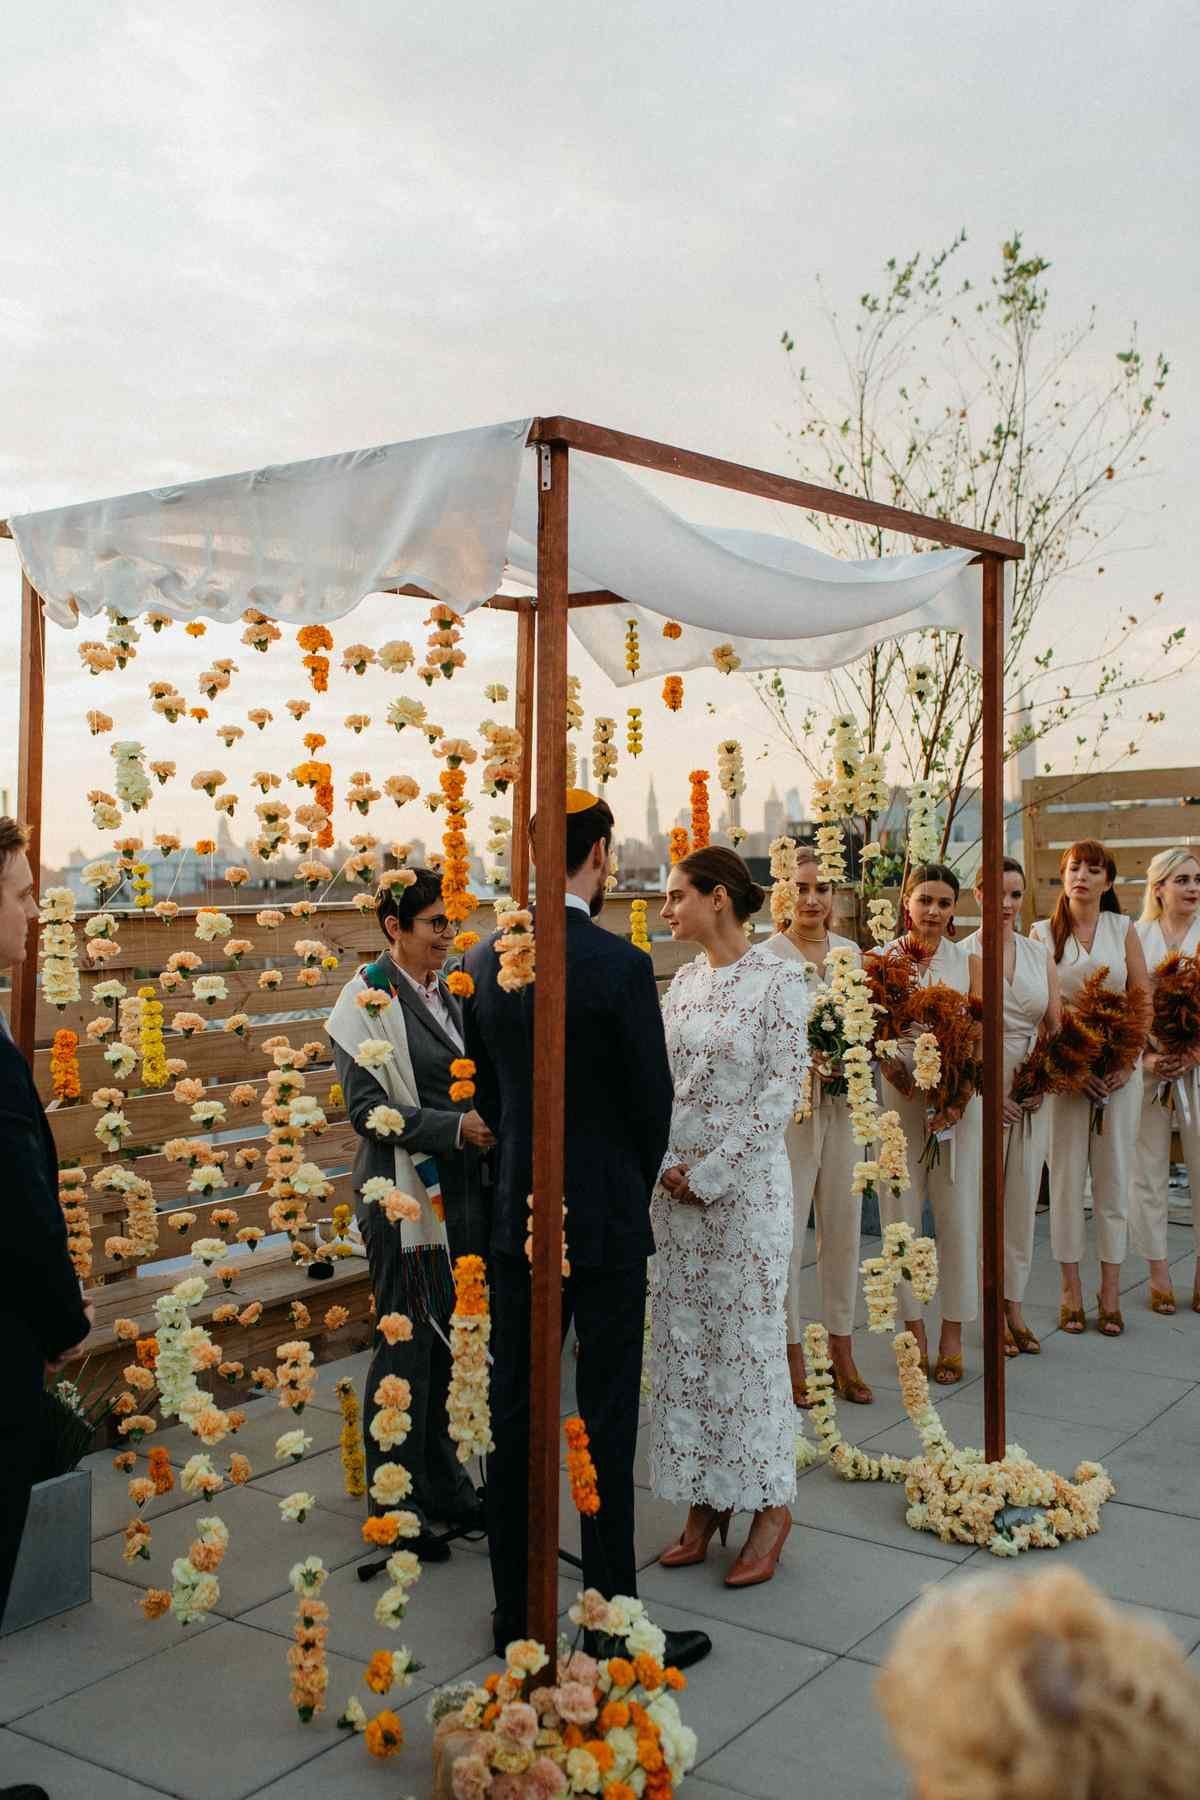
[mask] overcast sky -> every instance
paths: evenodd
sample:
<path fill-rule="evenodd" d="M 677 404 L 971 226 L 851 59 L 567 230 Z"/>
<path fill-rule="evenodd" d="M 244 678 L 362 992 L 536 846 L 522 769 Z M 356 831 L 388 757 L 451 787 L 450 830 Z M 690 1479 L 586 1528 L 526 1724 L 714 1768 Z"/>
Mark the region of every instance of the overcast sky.
<path fill-rule="evenodd" d="M 1134 13 L 1079 4 L 844 4 L 835 10 L 767 0 L 722 4 L 365 4 L 105 4 L 103 0 L 4 1 L 4 228 L 0 236 L 0 514 L 532 413 L 563 411 L 770 467 L 793 468 L 781 430 L 795 415 L 779 334 L 787 325 L 810 362 L 819 349 L 814 277 L 851 305 L 886 255 L 939 245 L 966 226 L 974 274 L 986 274 L 1001 239 L 1020 227 L 1027 249 L 1052 257 L 1055 317 L 1069 325 L 1094 301 L 1113 349 L 1137 318 L 1144 347 L 1172 357 L 1171 425 L 1157 444 L 1158 486 L 1143 491 L 1097 606 L 1125 607 L 1163 589 L 1177 613 L 1196 609 L 1197 220 L 1196 9 L 1149 0 Z M 105 703 L 98 684 L 83 688 L 71 638 L 53 629 L 54 757 L 68 754 L 83 707 Z M 647 689 L 664 813 L 683 802 L 694 746 L 673 743 Z M 1194 762 L 1195 682 L 1164 700 L 1173 717 L 1154 741 L 1155 762 Z M 0 656 L 15 654 L 16 562 L 0 546 Z M 15 690 L 0 685 L 0 787 L 15 771 Z M 437 708 L 448 727 L 471 728 L 482 715 L 469 679 Z M 117 727 L 194 766 L 198 749 L 144 733 L 131 696 Z M 623 775 L 613 803 L 641 822 L 645 769 Z M 86 809 L 57 802 L 49 850 L 77 837 Z M 757 746 L 754 705 L 742 700 L 719 723 Z M 737 514 L 719 494 L 688 490 L 686 507 L 723 520 Z M 476 639 L 495 675 L 505 640 L 495 620 Z M 589 708 L 617 711 L 625 702 L 588 679 Z M 694 688 L 728 707 L 731 684 L 713 676 Z"/>

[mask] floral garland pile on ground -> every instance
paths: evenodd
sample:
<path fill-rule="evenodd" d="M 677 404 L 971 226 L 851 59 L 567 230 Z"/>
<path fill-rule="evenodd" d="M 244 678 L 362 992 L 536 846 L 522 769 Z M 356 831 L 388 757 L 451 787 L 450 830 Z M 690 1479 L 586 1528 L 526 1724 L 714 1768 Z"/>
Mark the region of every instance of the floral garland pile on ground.
<path fill-rule="evenodd" d="M 562 1644 L 553 1669 L 546 1648 L 529 1639 L 507 1645 L 505 1672 L 488 1677 L 483 1685 L 460 1684 L 439 1691 L 430 1702 L 429 1717 L 434 1726 L 434 1793 L 458 1800 L 477 1800 L 504 1777 L 507 1791 L 545 1795 L 604 1795 L 607 1800 L 669 1800 L 695 1762 L 698 1744 L 695 1732 L 683 1723 L 675 1696 L 688 1685 L 680 1671 L 663 1666 L 665 1639 L 638 1600 L 616 1595 L 610 1602 L 593 1589 L 582 1592 L 568 1615 L 577 1629 L 575 1647 Z M 579 1646 L 584 1629 L 620 1643 L 619 1652 L 599 1659 Z"/>
<path fill-rule="evenodd" d="M 1063 1542 L 1092 1535 L 1100 1529 L 1100 1508 L 1116 1489 L 1100 1464 L 1081 1462 L 1070 1481 L 1035 1464 L 1018 1445 L 1010 1445 L 1002 1461 L 988 1463 L 979 1449 L 955 1448 L 934 1406 L 914 1335 L 904 1330 L 893 1339 L 903 1403 L 921 1442 L 922 1453 L 910 1459 L 872 1455 L 845 1442 L 838 1428 L 828 1336 L 823 1326 L 812 1322 L 805 1332 L 805 1356 L 814 1428 L 822 1448 L 842 1479 L 904 1482 L 908 1506 L 905 1521 L 915 1530 L 931 1532 L 945 1542 L 981 1546 L 998 1556 L 1012 1557 L 1029 1548 L 1054 1548 Z M 908 1279 L 919 1300 L 927 1302 L 937 1288 L 936 1254 L 931 1240 L 915 1238 L 909 1226 L 897 1223 L 885 1230 L 882 1255 L 863 1264 L 871 1330 L 893 1331 L 896 1321 L 896 1287 Z"/>

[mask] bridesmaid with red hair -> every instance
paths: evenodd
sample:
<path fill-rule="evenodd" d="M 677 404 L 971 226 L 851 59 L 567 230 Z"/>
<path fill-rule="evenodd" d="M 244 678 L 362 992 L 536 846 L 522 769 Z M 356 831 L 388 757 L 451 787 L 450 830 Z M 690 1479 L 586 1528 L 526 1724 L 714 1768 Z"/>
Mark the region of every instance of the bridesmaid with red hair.
<path fill-rule="evenodd" d="M 1120 1271 L 1127 1249 L 1128 1205 L 1142 1097 L 1141 1073 L 1135 1068 L 1089 1078 L 1082 1092 L 1054 1095 L 1049 1100 L 1050 1236 L 1061 1279 L 1060 1327 L 1069 1334 L 1080 1334 L 1086 1327 L 1080 1272 L 1086 1241 L 1084 1194 L 1090 1174 L 1093 1221 L 1100 1264 L 1100 1291 L 1096 1299 L 1100 1333 L 1115 1338 L 1125 1330 L 1120 1307 Z M 1061 891 L 1051 918 L 1034 923 L 1030 935 L 1051 951 L 1064 1004 L 1072 1004 L 1086 979 L 1103 968 L 1105 988 L 1149 997 L 1149 982 L 1143 947 L 1131 919 L 1123 915 L 1114 889 L 1116 862 L 1104 844 L 1084 839 L 1066 848 L 1060 861 Z M 1093 1130 L 1093 1108 L 1103 1107 L 1103 1131 Z"/>

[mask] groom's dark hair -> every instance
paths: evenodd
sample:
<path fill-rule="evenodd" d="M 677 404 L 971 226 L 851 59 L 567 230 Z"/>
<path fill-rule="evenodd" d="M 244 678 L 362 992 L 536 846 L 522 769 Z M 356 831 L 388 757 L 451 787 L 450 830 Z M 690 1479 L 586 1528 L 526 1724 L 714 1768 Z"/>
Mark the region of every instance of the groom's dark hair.
<path fill-rule="evenodd" d="M 568 814 L 566 821 L 565 871 L 568 877 L 575 875 L 586 861 L 595 843 L 602 842 L 611 847 L 615 824 L 614 816 L 606 801 L 598 797 L 593 805 L 578 812 Z M 536 827 L 536 815 L 530 819 L 530 834 L 532 840 Z"/>

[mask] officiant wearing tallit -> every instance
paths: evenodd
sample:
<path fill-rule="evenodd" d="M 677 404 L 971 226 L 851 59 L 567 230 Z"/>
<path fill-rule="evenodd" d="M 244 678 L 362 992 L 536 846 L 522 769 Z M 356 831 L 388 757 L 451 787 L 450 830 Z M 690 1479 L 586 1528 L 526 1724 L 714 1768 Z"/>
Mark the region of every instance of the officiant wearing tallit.
<path fill-rule="evenodd" d="M 487 1255 L 490 1222 L 488 1152 L 495 1139 L 471 1104 L 451 1097 L 453 1063 L 463 1055 L 461 1006 L 441 973 L 456 928 L 443 910 L 440 878 L 428 869 L 395 872 L 380 884 L 376 911 L 387 947 L 376 961 L 359 970 L 340 994 L 327 1025 L 348 1117 L 361 1141 L 354 1171 L 356 1215 L 366 1243 L 377 1319 L 396 1312 L 411 1320 L 412 1337 L 390 1344 L 378 1333 L 364 1393 L 364 1435 L 369 1486 L 380 1463 L 396 1460 L 371 1435 L 377 1388 L 387 1374 L 402 1377 L 411 1387 L 411 1431 L 398 1455 L 412 1479 L 412 1491 L 401 1503 L 421 1520 L 421 1536 L 404 1544 L 426 1560 L 445 1560 L 450 1550 L 430 1528 L 432 1520 L 481 1528 L 483 1510 L 449 1435 L 446 1402 L 450 1373 L 449 1320 L 453 1305 L 452 1262 L 463 1254 Z M 417 1216 L 388 1219 L 382 1183 L 415 1201 Z"/>

